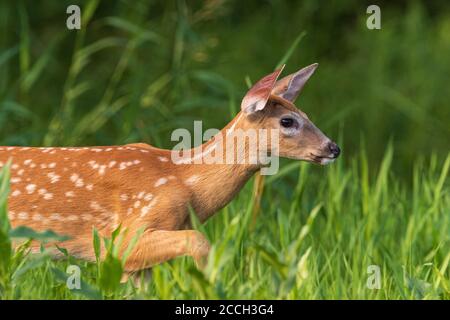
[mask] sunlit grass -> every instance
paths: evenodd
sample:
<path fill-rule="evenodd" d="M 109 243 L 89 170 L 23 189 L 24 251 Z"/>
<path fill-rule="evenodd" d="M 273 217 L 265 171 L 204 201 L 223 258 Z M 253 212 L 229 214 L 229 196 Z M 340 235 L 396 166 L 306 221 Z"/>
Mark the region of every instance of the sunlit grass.
<path fill-rule="evenodd" d="M 193 120 L 203 120 L 204 128 L 223 127 L 236 113 L 247 86 L 282 63 L 287 63 L 286 74 L 315 61 L 321 65 L 297 103 L 328 136 L 335 138 L 340 131 L 344 154 L 335 164 L 324 168 L 284 160 L 278 175 L 251 180 L 235 200 L 200 228 L 214 244 L 210 264 L 204 273 L 197 271 L 189 258 L 181 258 L 153 268 L 152 280 L 140 289 L 117 283 L 120 266 L 115 255 L 91 265 L 68 256 L 64 261 L 52 261 L 46 253 L 32 256 L 26 254 L 27 244 L 10 252 L 10 241 L 19 236 L 30 236 L 44 240 L 55 237 L 52 233 L 39 234 L 29 230 L 11 230 L 6 218 L 7 170 L 3 171 L 0 189 L 0 299 L 148 298 L 157 299 L 187 298 L 368 299 L 449 299 L 449 265 L 450 206 L 448 176 L 449 95 L 448 86 L 450 40 L 448 11 L 429 8 L 417 1 L 404 6 L 384 4 L 382 31 L 370 31 L 365 26 L 365 9 L 349 0 L 318 8 L 317 1 L 245 3 L 241 1 L 208 1 L 194 8 L 186 1 L 156 1 L 138 0 L 133 2 L 85 0 L 82 5 L 83 29 L 69 32 L 64 25 L 66 5 L 48 0 L 36 7 L 24 2 L 0 2 L 0 28 L 6 31 L 0 41 L 0 145 L 109 145 L 143 141 L 159 147 L 171 148 L 170 134 L 175 128 L 192 126 Z M 68 265 L 80 266 L 82 274 L 82 291 L 68 290 L 65 284 Z M 369 265 L 380 266 L 382 279 L 380 290 L 367 289 Z M 366 150 L 360 149 L 360 136 L 364 137 Z M 102 247 L 103 240 L 97 239 L 94 246 Z M 394 147 L 385 147 L 390 138 Z"/>
<path fill-rule="evenodd" d="M 52 261 L 47 253 L 28 255 L 23 249 L 11 255 L 11 260 L 2 260 L 0 298 L 5 299 L 76 299 L 80 298 L 147 299 L 231 299 L 235 298 L 288 299 L 449 299 L 449 275 L 450 197 L 447 179 L 450 163 L 450 156 L 442 163 L 433 158 L 426 163 L 418 161 L 409 181 L 401 182 L 396 179 L 396 173 L 391 171 L 392 149 L 388 149 L 381 165 L 371 177 L 367 172 L 369 164 L 363 155 L 350 161 L 341 161 L 327 168 L 317 168 L 307 164 L 290 163 L 283 174 L 289 173 L 289 182 L 281 182 L 282 173 L 266 180 L 260 211 L 254 227 L 250 227 L 253 204 L 250 182 L 235 200 L 200 228 L 214 244 L 208 266 L 204 271 L 198 271 L 189 257 L 181 258 L 153 267 L 150 281 L 143 281 L 137 289 L 131 281 L 119 285 L 121 267 L 111 243 L 105 242 L 114 254 L 93 264 L 77 260 L 69 256 L 63 261 Z M 66 270 L 70 264 L 81 267 L 82 290 L 69 290 L 65 284 L 69 275 Z M 370 275 L 367 268 L 372 265 L 378 266 L 381 272 L 380 289 L 371 289 L 366 286 Z M 6 226 L 5 201 L 7 170 L 2 171 L 2 226 Z M 9 238 L 2 236 L 1 248 L 8 248 Z M 106 250 L 101 239 L 97 239 L 94 246 Z"/>

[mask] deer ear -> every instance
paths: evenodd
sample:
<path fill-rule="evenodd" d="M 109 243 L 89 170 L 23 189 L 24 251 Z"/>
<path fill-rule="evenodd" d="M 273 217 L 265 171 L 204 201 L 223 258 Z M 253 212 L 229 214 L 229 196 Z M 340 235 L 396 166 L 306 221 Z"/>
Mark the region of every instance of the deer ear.
<path fill-rule="evenodd" d="M 283 98 L 292 102 L 294 102 L 302 90 L 305 84 L 312 75 L 316 69 L 319 63 L 316 63 L 303 68 L 295 73 L 287 76 L 278 81 L 275 86 L 272 93 Z"/>
<path fill-rule="evenodd" d="M 284 68 L 284 64 L 281 68 L 259 80 L 256 84 L 252 86 L 243 99 L 241 105 L 241 110 L 247 113 L 252 113 L 258 111 L 263 110 L 266 105 L 269 98 L 278 78 Z"/>

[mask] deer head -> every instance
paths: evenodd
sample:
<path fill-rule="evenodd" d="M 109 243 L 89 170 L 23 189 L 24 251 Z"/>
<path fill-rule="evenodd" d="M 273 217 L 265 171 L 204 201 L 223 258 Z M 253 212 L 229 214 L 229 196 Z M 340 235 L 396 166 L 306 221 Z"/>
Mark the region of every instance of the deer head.
<path fill-rule="evenodd" d="M 247 93 L 243 99 L 241 106 L 244 116 L 242 127 L 251 128 L 277 129 L 279 133 L 278 147 L 273 149 L 273 144 L 269 144 L 267 151 L 273 155 L 312 162 L 322 164 L 326 164 L 336 159 L 340 153 L 339 147 L 319 130 L 309 119 L 307 115 L 296 107 L 293 103 L 301 92 L 305 84 L 317 68 L 317 63 L 306 67 L 278 81 L 277 80 L 282 71 L 283 67 L 259 80 Z"/>

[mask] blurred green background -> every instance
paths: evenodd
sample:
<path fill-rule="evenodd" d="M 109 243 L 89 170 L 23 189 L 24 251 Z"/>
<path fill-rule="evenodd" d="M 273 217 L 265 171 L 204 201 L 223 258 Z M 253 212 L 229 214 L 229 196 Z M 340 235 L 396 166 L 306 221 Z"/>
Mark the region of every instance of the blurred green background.
<path fill-rule="evenodd" d="M 448 186 L 450 117 L 450 5 L 448 1 L 375 1 L 381 8 L 381 31 L 366 28 L 367 6 L 373 2 L 351 0 L 331 1 L 239 1 L 235 0 L 183 1 L 118 0 L 0 1 L 0 145 L 62 146 L 67 145 L 109 145 L 143 141 L 159 147 L 171 148 L 176 142 L 170 142 L 171 131 L 181 127 L 192 129 L 194 120 L 203 120 L 203 128 L 221 128 L 233 118 L 249 85 L 286 61 L 285 75 L 314 62 L 321 64 L 296 103 L 326 134 L 340 143 L 344 153 L 336 163 L 325 168 L 287 160 L 282 164 L 279 174 L 266 178 L 262 198 L 255 192 L 258 182 L 248 183 L 238 197 L 201 228 L 213 244 L 212 267 L 200 274 L 189 259 L 178 259 L 153 268 L 152 280 L 144 291 L 134 291 L 130 283 L 119 287 L 120 271 L 106 283 L 99 272 L 117 260 L 97 261 L 96 265 L 79 262 L 85 279 L 105 298 L 171 298 L 370 299 L 449 299 L 449 219 L 450 195 Z M 7 272 L 0 272 L 0 298 L 64 299 L 77 297 L 79 293 L 65 288 L 65 267 L 74 261 L 49 262 L 44 255 L 38 258 L 16 254 L 10 261 L 2 260 Z M 80 31 L 66 29 L 66 8 L 77 3 L 82 9 L 82 27 Z M 367 290 L 367 265 L 379 265 L 382 270 L 382 290 Z M 6 198 L 4 190 L 0 195 L 0 215 L 6 215 Z M 91 287 L 83 284 L 88 290 L 79 294 L 92 299 Z M 116 290 L 107 289 L 112 282 Z"/>
<path fill-rule="evenodd" d="M 450 64 L 450 5 L 444 1 L 376 1 L 381 8 L 382 30 L 369 30 L 366 26 L 368 2 L 352 0 L 340 1 L 239 1 L 235 0 L 183 1 L 45 1 L 0 1 L 0 145 L 106 145 L 143 141 L 159 147 L 171 147 L 170 134 L 173 129 L 181 127 L 192 128 L 194 120 L 204 120 L 204 128 L 221 128 L 234 116 L 249 84 L 270 72 L 282 61 L 287 60 L 286 74 L 317 61 L 321 65 L 310 81 L 297 103 L 326 134 L 342 143 L 345 159 L 358 152 L 363 144 L 373 162 L 381 159 L 389 139 L 394 143 L 394 167 L 405 175 L 409 173 L 414 160 L 431 154 L 446 155 L 449 149 L 450 95 L 449 84 Z M 82 11 L 82 29 L 78 31 L 66 29 L 66 8 L 71 4 L 78 4 Z"/>

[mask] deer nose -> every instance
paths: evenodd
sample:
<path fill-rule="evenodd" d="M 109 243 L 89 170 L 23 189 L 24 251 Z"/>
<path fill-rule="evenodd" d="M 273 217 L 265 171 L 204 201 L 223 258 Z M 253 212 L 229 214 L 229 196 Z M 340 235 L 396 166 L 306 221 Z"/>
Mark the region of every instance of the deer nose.
<path fill-rule="evenodd" d="M 332 154 L 334 158 L 337 158 L 339 155 L 341 151 L 337 144 L 333 142 L 330 142 L 328 145 L 329 150 Z"/>

